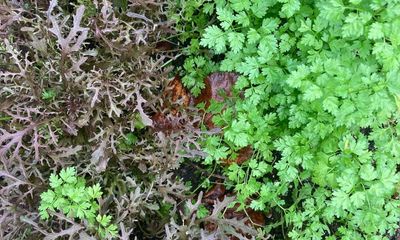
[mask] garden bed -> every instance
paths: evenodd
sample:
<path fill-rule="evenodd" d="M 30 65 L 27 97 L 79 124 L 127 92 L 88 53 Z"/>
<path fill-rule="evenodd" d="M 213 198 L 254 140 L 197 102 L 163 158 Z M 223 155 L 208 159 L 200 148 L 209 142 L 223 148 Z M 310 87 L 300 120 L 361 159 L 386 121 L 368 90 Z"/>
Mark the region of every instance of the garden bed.
<path fill-rule="evenodd" d="M 331 239 L 397 239 L 400 214 L 399 189 L 399 163 L 400 55 L 400 2 L 387 0 L 311 1 L 289 0 L 177 0 L 165 1 L 151 0 L 6 1 L 0 4 L 0 239 Z"/>

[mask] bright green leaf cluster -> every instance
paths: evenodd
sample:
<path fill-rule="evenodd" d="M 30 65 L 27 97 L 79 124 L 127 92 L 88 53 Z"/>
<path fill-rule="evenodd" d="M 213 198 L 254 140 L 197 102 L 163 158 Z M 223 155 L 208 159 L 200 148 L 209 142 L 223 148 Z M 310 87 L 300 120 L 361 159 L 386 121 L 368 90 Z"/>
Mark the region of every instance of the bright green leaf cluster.
<path fill-rule="evenodd" d="M 138 139 L 138 138 L 134 132 L 129 132 L 119 141 L 117 146 L 119 150 L 123 151 L 127 151 L 131 150 L 136 143 L 137 143 Z"/>
<path fill-rule="evenodd" d="M 225 130 L 223 136 L 212 136 L 205 141 L 206 163 L 216 162 L 243 147 L 252 146 L 256 154 L 244 165 L 233 164 L 226 169 L 226 174 L 243 204 L 249 199 L 253 199 L 249 206 L 257 210 L 282 212 L 284 223 L 289 229 L 288 237 L 292 239 L 387 239 L 398 226 L 400 201 L 392 197 L 400 180 L 398 169 L 400 153 L 400 115 L 400 2 L 389 0 L 352 0 L 348 1 L 334 0 L 223 0 L 216 2 L 214 14 L 217 21 L 203 29 L 200 46 L 210 49 L 208 53 L 222 59 L 218 64 L 219 70 L 240 73 L 235 89 L 243 92 L 243 97 L 239 97 L 213 120 Z M 279 226 L 278 222 L 270 226 Z"/>
<path fill-rule="evenodd" d="M 201 204 L 196 212 L 196 215 L 198 219 L 202 219 L 206 217 L 210 214 L 209 210 L 202 204 Z"/>
<path fill-rule="evenodd" d="M 39 210 L 41 219 L 46 220 L 50 217 L 48 210 L 53 211 L 59 211 L 71 218 L 77 218 L 81 220 L 87 220 L 91 227 L 98 225 L 97 230 L 98 233 L 101 238 L 105 238 L 107 236 L 115 236 L 117 233 L 117 226 L 114 224 L 110 224 L 111 216 L 103 215 L 98 214 L 99 206 L 97 199 L 101 197 L 102 193 L 100 185 L 98 183 L 90 187 L 86 187 L 86 180 L 78 176 L 74 167 L 69 167 L 65 169 L 62 169 L 58 175 L 54 173 L 50 175 L 50 189 L 40 195 L 41 199 Z"/>
<path fill-rule="evenodd" d="M 41 96 L 43 100 L 49 101 L 53 101 L 54 100 L 56 96 L 56 92 L 55 91 L 51 89 L 46 89 L 48 90 L 43 90 L 42 95 L 43 96 Z"/>
<path fill-rule="evenodd" d="M 183 85 L 191 91 L 194 96 L 198 96 L 201 92 L 201 90 L 205 88 L 204 80 L 207 75 L 216 70 L 215 66 L 210 60 L 205 58 L 206 57 L 198 56 L 196 57 L 190 57 L 185 60 L 183 67 L 187 74 L 183 76 L 182 81 Z"/>

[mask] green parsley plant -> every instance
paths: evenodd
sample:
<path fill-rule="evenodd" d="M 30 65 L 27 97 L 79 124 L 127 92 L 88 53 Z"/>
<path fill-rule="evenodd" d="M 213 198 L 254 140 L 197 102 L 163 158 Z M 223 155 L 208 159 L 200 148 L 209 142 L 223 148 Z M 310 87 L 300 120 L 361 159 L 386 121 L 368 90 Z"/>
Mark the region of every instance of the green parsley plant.
<path fill-rule="evenodd" d="M 85 186 L 86 182 L 84 178 L 78 177 L 74 167 L 69 167 L 65 169 L 62 169 L 58 175 L 53 173 L 50 177 L 50 189 L 40 195 L 41 199 L 39 210 L 40 217 L 43 221 L 49 219 L 51 212 L 60 211 L 68 217 L 75 218 L 82 220 L 86 220 L 91 228 L 96 230 L 99 236 L 103 239 L 109 236 L 114 237 L 118 232 L 116 224 L 111 224 L 111 216 L 99 214 L 99 205 L 97 199 L 101 197 L 102 193 L 100 185 L 98 183 L 90 187 Z"/>
<path fill-rule="evenodd" d="M 393 197 L 400 179 L 398 168 L 400 161 L 400 68 L 400 0 L 218 0 L 208 13 L 217 20 L 206 27 L 200 40 L 200 46 L 205 47 L 211 56 L 219 56 L 219 71 L 236 72 L 240 75 L 234 89 L 243 93 L 219 115 L 214 117 L 214 122 L 223 129 L 223 135 L 209 137 L 204 146 L 207 153 L 206 164 L 218 162 L 244 146 L 251 146 L 255 153 L 247 163 L 240 165 L 234 164 L 226 168 L 225 172 L 243 206 L 251 198 L 250 207 L 267 213 L 272 211 L 281 213 L 290 239 L 302 240 L 317 239 L 387 239 L 398 227 L 400 216 L 400 201 Z"/>

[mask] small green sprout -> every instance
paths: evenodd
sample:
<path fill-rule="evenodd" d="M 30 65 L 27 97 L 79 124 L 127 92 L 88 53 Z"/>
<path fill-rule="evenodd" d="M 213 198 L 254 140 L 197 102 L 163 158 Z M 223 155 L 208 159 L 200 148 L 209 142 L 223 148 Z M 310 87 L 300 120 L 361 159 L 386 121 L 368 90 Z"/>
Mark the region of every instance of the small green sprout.
<path fill-rule="evenodd" d="M 138 140 L 138 137 L 133 133 L 131 132 L 127 134 L 123 137 L 124 138 L 120 140 L 118 144 L 118 148 L 122 151 L 127 151 L 131 150 L 133 146 Z"/>
<path fill-rule="evenodd" d="M 46 89 L 48 90 L 43 90 L 42 95 L 42 100 L 49 101 L 54 101 L 56 96 L 56 92 L 55 91 L 51 89 Z"/>
<path fill-rule="evenodd" d="M 200 204 L 196 214 L 198 219 L 203 219 L 208 216 L 210 212 L 209 211 L 202 203 L 201 206 Z"/>

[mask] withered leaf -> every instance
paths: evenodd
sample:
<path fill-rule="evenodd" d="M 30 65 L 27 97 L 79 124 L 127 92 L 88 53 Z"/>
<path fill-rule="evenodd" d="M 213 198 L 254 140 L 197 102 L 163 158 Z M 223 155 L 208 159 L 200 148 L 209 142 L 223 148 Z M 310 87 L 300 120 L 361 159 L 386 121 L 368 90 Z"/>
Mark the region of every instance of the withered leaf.
<path fill-rule="evenodd" d="M 153 122 L 153 127 L 156 131 L 169 132 L 178 130 L 182 129 L 183 125 L 181 117 L 181 114 L 177 108 L 173 104 L 181 103 L 183 107 L 188 107 L 191 101 L 191 97 L 188 92 L 184 87 L 181 82 L 180 76 L 175 76 L 173 80 L 169 82 L 167 87 L 163 94 L 164 100 L 165 98 L 163 108 L 167 108 L 166 112 L 170 112 L 170 114 L 166 113 L 160 112 L 155 113 L 151 118 Z"/>
<path fill-rule="evenodd" d="M 214 201 L 218 199 L 221 200 L 224 196 L 226 190 L 223 184 L 215 184 L 213 187 L 204 194 L 203 202 L 204 202 L 211 205 L 212 203 L 213 205 Z"/>
<path fill-rule="evenodd" d="M 208 76 L 204 81 L 205 83 L 205 87 L 197 98 L 194 99 L 194 104 L 205 103 L 207 108 L 209 106 L 212 99 L 216 101 L 222 102 L 224 99 L 220 92 L 224 92 L 225 96 L 231 96 L 231 92 L 232 88 L 236 81 L 238 77 L 237 73 L 223 72 L 216 72 L 218 73 L 213 73 Z"/>
<path fill-rule="evenodd" d="M 235 163 L 239 165 L 243 164 L 246 161 L 250 159 L 253 154 L 253 149 L 249 146 L 244 148 L 243 148 L 238 151 L 237 153 L 237 157 L 234 159 L 226 159 L 222 162 L 226 165 L 230 165 L 233 163 Z"/>
<path fill-rule="evenodd" d="M 151 117 L 151 118 L 153 122 L 153 129 L 156 131 L 166 132 L 166 133 L 179 130 L 180 129 L 182 129 L 183 125 L 180 121 L 180 118 L 171 114 L 167 115 L 163 113 L 159 112 L 155 114 Z"/>
<path fill-rule="evenodd" d="M 176 104 L 179 99 L 182 99 L 182 104 L 185 108 L 189 105 L 191 98 L 191 97 L 188 93 L 188 92 L 184 87 L 179 76 L 175 76 L 173 80 L 169 83 L 167 88 L 164 93 L 164 96 L 168 98 L 169 97 L 171 98 L 166 100 Z"/>

